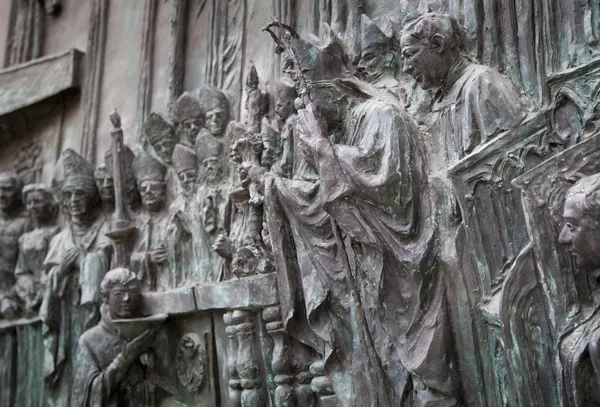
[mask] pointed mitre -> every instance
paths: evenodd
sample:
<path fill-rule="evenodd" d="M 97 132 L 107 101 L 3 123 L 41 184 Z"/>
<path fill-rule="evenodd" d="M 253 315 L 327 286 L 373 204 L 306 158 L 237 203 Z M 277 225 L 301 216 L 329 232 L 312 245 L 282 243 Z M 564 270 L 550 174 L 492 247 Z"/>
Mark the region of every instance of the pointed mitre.
<path fill-rule="evenodd" d="M 363 50 L 370 48 L 387 48 L 390 44 L 390 38 L 380 29 L 378 25 L 373 22 L 366 14 L 361 14 L 361 46 Z"/>
<path fill-rule="evenodd" d="M 197 163 L 197 158 L 196 154 L 193 149 L 183 144 L 177 144 L 174 149 L 172 157 L 172 163 L 175 169 L 178 174 L 184 171 L 191 170 L 195 170 Z"/>
<path fill-rule="evenodd" d="M 307 81 L 317 81 L 351 76 L 349 65 L 349 60 L 342 41 L 327 24 L 323 24 L 321 31 L 323 35 L 320 39 L 310 34 L 307 40 L 301 38 L 295 30 L 288 25 L 275 21 L 262 30 L 269 32 L 277 45 L 276 53 L 284 53 L 284 70 L 297 75 L 303 75 Z"/>
<path fill-rule="evenodd" d="M 201 110 L 205 113 L 216 108 L 223 108 L 229 110 L 229 103 L 227 98 L 224 93 L 215 87 L 211 86 L 204 86 L 199 90 L 198 94 L 198 98 L 200 105 Z"/>
<path fill-rule="evenodd" d="M 142 151 L 135 159 L 133 163 L 133 172 L 137 182 L 140 184 L 144 181 L 152 180 L 153 181 L 164 181 L 167 168 L 159 161 L 147 153 Z"/>
<path fill-rule="evenodd" d="M 121 161 L 125 164 L 123 170 L 131 172 L 131 167 L 133 162 L 135 158 L 135 154 L 128 145 L 124 145 L 121 154 Z M 107 172 L 113 175 L 113 153 L 112 148 L 106 151 L 104 158 L 104 164 Z"/>
<path fill-rule="evenodd" d="M 200 101 L 189 93 L 187 91 L 181 95 L 173 105 L 171 114 L 175 123 L 181 123 L 186 119 L 193 118 L 204 117 L 204 113 L 200 105 Z"/>
<path fill-rule="evenodd" d="M 196 140 L 195 146 L 196 152 L 197 162 L 202 163 L 206 158 L 213 157 L 220 158 L 223 148 L 223 143 L 218 140 L 211 134 L 207 132 L 201 132 Z"/>
<path fill-rule="evenodd" d="M 152 112 L 148 117 L 144 125 L 144 132 L 149 142 L 152 144 L 161 140 L 166 137 L 170 138 L 174 138 L 175 135 L 173 127 L 159 114 Z"/>
<path fill-rule="evenodd" d="M 95 189 L 95 179 L 94 174 L 95 170 L 92 164 L 71 149 L 65 149 L 61 155 L 62 169 L 62 181 L 63 185 L 68 184 L 72 185 L 74 184 L 82 186 L 89 186 L 93 185 Z"/>

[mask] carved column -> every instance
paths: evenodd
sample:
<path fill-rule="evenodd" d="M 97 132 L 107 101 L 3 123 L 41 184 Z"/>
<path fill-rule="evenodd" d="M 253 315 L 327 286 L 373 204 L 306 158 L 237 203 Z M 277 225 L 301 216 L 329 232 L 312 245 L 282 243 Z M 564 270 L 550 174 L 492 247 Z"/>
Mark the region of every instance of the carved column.
<path fill-rule="evenodd" d="M 224 313 L 223 319 L 226 326 L 226 332 L 228 336 L 228 357 L 227 368 L 229 379 L 229 407 L 241 407 L 241 386 L 239 377 L 237 373 L 237 367 L 238 341 L 236 334 L 237 329 L 233 320 L 233 312 Z"/>
<path fill-rule="evenodd" d="M 275 407 L 293 407 L 297 405 L 293 385 L 294 381 L 294 377 L 291 373 L 290 362 L 290 338 L 284 330 L 281 318 L 281 311 L 279 305 L 265 309 L 262 314 L 263 318 L 266 324 L 266 330 L 273 339 L 274 346 L 272 355 L 271 366 L 274 376 L 274 381 L 276 385 L 275 396 Z M 304 407 L 305 404 L 298 404 Z"/>
<path fill-rule="evenodd" d="M 313 377 L 311 383 L 312 390 L 317 394 L 323 407 L 339 407 L 340 405 L 339 401 L 332 387 L 330 380 L 325 374 L 324 363 L 322 360 L 317 360 L 311 364 L 309 369 L 310 373 Z"/>
<path fill-rule="evenodd" d="M 252 313 L 246 311 L 236 310 L 232 316 L 232 323 L 236 324 L 236 334 L 238 343 L 238 347 L 236 367 L 242 389 L 241 398 L 241 407 L 264 407 L 265 404 L 260 383 L 260 375 L 259 366 L 256 358 L 254 345 L 255 339 L 255 327 Z"/>

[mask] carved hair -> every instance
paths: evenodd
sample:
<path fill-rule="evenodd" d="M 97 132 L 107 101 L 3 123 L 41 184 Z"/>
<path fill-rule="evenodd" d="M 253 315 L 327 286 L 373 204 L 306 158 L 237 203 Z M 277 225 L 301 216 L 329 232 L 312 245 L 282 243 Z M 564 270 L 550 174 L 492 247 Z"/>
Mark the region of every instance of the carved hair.
<path fill-rule="evenodd" d="M 32 192 L 41 192 L 44 196 L 48 203 L 48 208 L 50 219 L 48 220 L 54 221 L 58 213 L 58 204 L 51 189 L 44 184 L 40 183 L 34 184 L 29 184 L 25 186 L 22 190 L 22 199 L 24 204 L 26 205 L 27 195 Z"/>
<path fill-rule="evenodd" d="M 126 285 L 135 280 L 137 280 L 137 275 L 132 271 L 126 268 L 116 268 L 107 272 L 104 277 L 101 283 L 101 292 L 104 304 L 108 301 L 108 296 L 110 291 L 114 286 L 119 285 Z"/>
<path fill-rule="evenodd" d="M 566 199 L 579 198 L 580 200 L 580 207 L 584 215 L 596 223 L 600 226 L 600 173 L 599 173 L 581 178 L 575 185 L 568 190 L 566 197 Z"/>
<path fill-rule="evenodd" d="M 446 48 L 450 50 L 457 50 L 465 53 L 467 45 L 467 36 L 465 28 L 452 16 L 443 13 L 431 12 L 423 15 L 409 22 L 405 25 L 404 30 L 412 37 L 417 39 L 424 44 L 430 44 L 436 35 L 443 38 Z"/>

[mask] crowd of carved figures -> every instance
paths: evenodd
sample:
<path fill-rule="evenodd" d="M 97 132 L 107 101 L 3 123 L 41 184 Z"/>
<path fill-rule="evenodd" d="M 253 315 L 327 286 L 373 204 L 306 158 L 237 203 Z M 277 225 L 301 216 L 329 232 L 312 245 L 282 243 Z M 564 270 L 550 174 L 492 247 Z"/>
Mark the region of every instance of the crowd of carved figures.
<path fill-rule="evenodd" d="M 263 309 L 231 309 L 224 313 L 226 370 L 228 397 L 220 403 L 234 407 L 301 406 L 600 406 L 600 325 L 596 269 L 600 268 L 600 139 L 597 133 L 600 69 L 594 65 L 554 80 L 552 105 L 538 113 L 508 77 L 468 56 L 466 31 L 451 15 L 430 12 L 382 29 L 362 14 L 359 53 L 326 26 L 319 37 L 301 38 L 291 27 L 275 20 L 264 29 L 282 58 L 283 79 L 267 84 L 252 66 L 246 81 L 243 119 L 236 122 L 231 97 L 212 85 L 185 92 L 168 107 L 168 116 L 150 112 L 143 126 L 143 143 L 133 146 L 124 145 L 120 113 L 110 115 L 112 145 L 96 168 L 71 148 L 62 152 L 51 184 L 27 183 L 13 172 L 0 173 L 0 332 L 17 328 L 17 335 L 0 335 L 0 356 L 42 366 L 46 397 L 51 406 L 158 406 L 184 392 L 200 394 L 214 381 L 215 323 L 202 332 L 184 331 L 175 342 L 164 330 L 170 313 L 144 315 L 142 303 L 147 295 L 270 274 L 277 277 L 279 304 Z M 10 369 L 0 367 L 1 385 L 16 388 Z M 270 337 L 268 355 L 257 355 L 257 341 Z M 3 396 L 0 406 L 16 401 Z"/>

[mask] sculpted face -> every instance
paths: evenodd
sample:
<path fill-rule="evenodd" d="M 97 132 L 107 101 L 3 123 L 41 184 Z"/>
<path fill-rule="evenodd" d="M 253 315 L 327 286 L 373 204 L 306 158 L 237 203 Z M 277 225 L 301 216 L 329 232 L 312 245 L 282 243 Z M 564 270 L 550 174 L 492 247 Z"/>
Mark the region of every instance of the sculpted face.
<path fill-rule="evenodd" d="M 195 117 L 193 118 L 187 118 L 182 121 L 179 126 L 181 134 L 180 135 L 180 140 L 187 140 L 193 145 L 200 131 L 204 126 L 204 117 Z"/>
<path fill-rule="evenodd" d="M 51 203 L 48 196 L 44 192 L 40 191 L 30 191 L 25 197 L 25 202 L 26 208 L 30 217 L 35 220 L 40 220 L 45 218 L 49 215 L 50 211 L 50 205 Z"/>
<path fill-rule="evenodd" d="M 147 209 L 151 211 L 160 211 L 164 206 L 166 199 L 166 183 L 162 181 L 147 180 L 142 182 L 140 188 L 140 192 L 142 200 L 142 205 Z"/>
<path fill-rule="evenodd" d="M 0 210 L 10 210 L 16 203 L 17 194 L 18 190 L 18 184 L 16 180 L 10 177 L 0 177 Z"/>
<path fill-rule="evenodd" d="M 206 112 L 206 126 L 209 131 L 215 136 L 221 136 L 225 132 L 228 121 L 228 110 L 223 107 L 217 107 L 213 109 Z"/>
<path fill-rule="evenodd" d="M 178 173 L 179 180 L 180 180 L 183 187 L 187 192 L 189 192 L 193 191 L 197 178 L 197 171 L 194 169 L 187 169 L 189 170 L 182 171 Z"/>
<path fill-rule="evenodd" d="M 141 294 L 140 285 L 138 280 L 134 280 L 124 285 L 120 284 L 117 284 L 110 289 L 108 296 L 108 304 L 110 312 L 112 318 L 117 319 L 123 319 L 135 317 L 139 312 L 141 301 Z"/>
<path fill-rule="evenodd" d="M 393 54 L 380 47 L 368 47 L 361 51 L 360 59 L 357 68 L 359 74 L 362 79 L 368 82 L 372 81 L 383 74 L 387 67 L 391 62 L 393 58 Z"/>
<path fill-rule="evenodd" d="M 94 200 L 93 194 L 86 190 L 82 187 L 74 185 L 66 185 L 62 192 L 63 196 L 63 204 L 68 213 L 71 217 L 79 218 L 87 216 L 91 214 L 93 208 Z"/>
<path fill-rule="evenodd" d="M 412 76 L 422 89 L 431 89 L 440 87 L 445 81 L 448 71 L 453 64 L 448 55 L 431 44 L 424 44 L 417 38 L 412 37 L 410 34 L 404 34 L 401 39 L 401 49 L 404 62 L 403 72 Z"/>
<path fill-rule="evenodd" d="M 567 198 L 565 205 L 563 216 L 565 223 L 559 237 L 559 243 L 569 246 L 569 249 L 575 258 L 579 267 L 600 267 L 600 225 L 584 213 L 582 209 L 584 194 L 579 194 Z"/>
<path fill-rule="evenodd" d="M 99 192 L 100 197 L 103 202 L 107 202 L 114 203 L 115 199 L 114 190 L 114 182 L 113 178 L 111 174 L 104 170 L 105 171 L 96 171 L 95 176 L 97 188 Z"/>
<path fill-rule="evenodd" d="M 203 163 L 205 170 L 206 177 L 210 181 L 214 181 L 218 179 L 221 173 L 221 167 L 220 162 L 218 158 L 214 156 L 204 159 Z"/>
<path fill-rule="evenodd" d="M 294 101 L 295 97 L 291 96 L 293 97 L 280 93 L 277 96 L 275 109 L 274 113 L 282 120 L 285 120 L 294 113 Z"/>
<path fill-rule="evenodd" d="M 175 145 L 174 141 L 171 137 L 170 132 L 166 132 L 159 140 L 152 143 L 152 146 L 158 156 L 167 164 L 171 164 L 171 159 Z"/>

